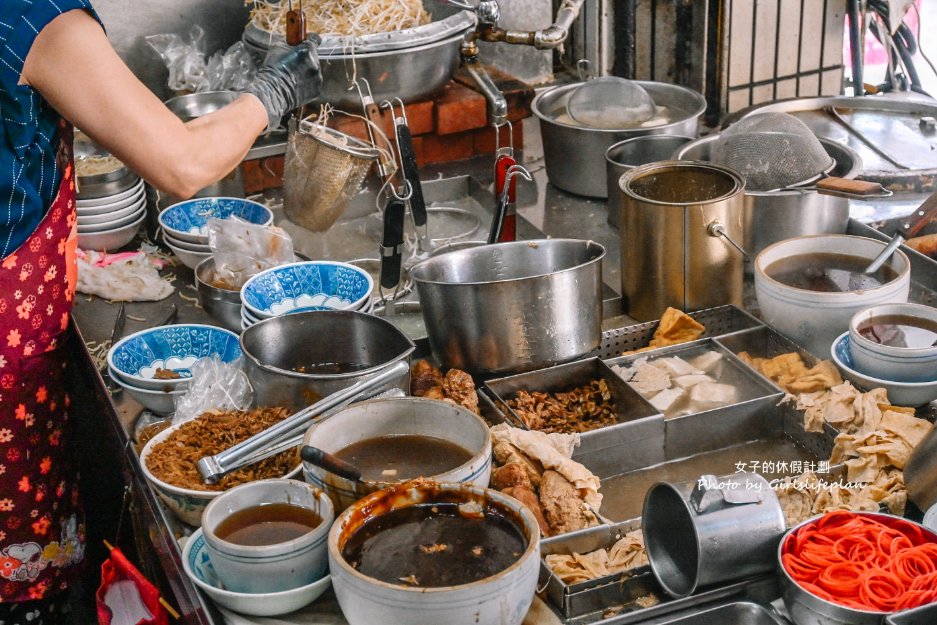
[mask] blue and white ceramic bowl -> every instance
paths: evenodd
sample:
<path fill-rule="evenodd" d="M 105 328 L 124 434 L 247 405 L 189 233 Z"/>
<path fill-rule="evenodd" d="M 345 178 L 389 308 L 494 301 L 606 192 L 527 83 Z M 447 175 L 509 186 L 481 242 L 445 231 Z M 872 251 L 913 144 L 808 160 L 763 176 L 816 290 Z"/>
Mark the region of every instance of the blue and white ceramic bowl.
<path fill-rule="evenodd" d="M 249 279 L 241 288 L 241 302 L 250 314 L 261 319 L 277 316 L 300 310 L 356 310 L 369 300 L 373 287 L 373 281 L 367 271 L 346 263 L 331 261 L 308 261 L 279 266 L 262 272 Z"/>
<path fill-rule="evenodd" d="M 191 377 L 190 367 L 201 358 L 218 355 L 223 362 L 232 362 L 241 356 L 238 335 L 220 327 L 197 324 L 178 324 L 147 329 L 125 337 L 108 351 L 107 361 L 118 377 L 131 385 L 144 390 L 162 390 L 171 389 Z M 153 377 L 158 369 L 170 369 L 176 371 L 181 377 L 177 379 L 164 380 Z"/>
<path fill-rule="evenodd" d="M 867 390 L 880 387 L 886 389 L 889 400 L 892 404 L 902 406 L 920 406 L 937 399 L 937 381 L 925 382 L 898 382 L 881 379 L 866 375 L 856 370 L 850 348 L 850 339 L 849 332 L 845 332 L 834 341 L 830 351 L 833 360 L 845 378 L 857 386 Z"/>
<path fill-rule="evenodd" d="M 108 372 L 111 379 L 122 388 L 134 399 L 145 408 L 158 415 L 169 415 L 175 411 L 175 397 L 183 395 L 187 392 L 187 385 L 183 383 L 178 384 L 171 388 L 165 388 L 158 390 L 152 390 L 140 388 L 129 383 L 118 375 L 112 368 L 108 366 Z"/>
<path fill-rule="evenodd" d="M 183 550 L 182 559 L 185 572 L 191 581 L 202 590 L 217 604 L 238 613 L 254 616 L 275 616 L 295 611 L 314 601 L 331 586 L 331 578 L 327 575 L 309 584 L 293 589 L 272 593 L 244 593 L 227 590 L 219 580 L 205 548 L 205 542 L 202 530 L 198 529 L 188 539 Z"/>
<path fill-rule="evenodd" d="M 172 205 L 160 213 L 158 219 L 160 226 L 174 237 L 183 241 L 208 244 L 207 222 L 210 218 L 224 219 L 235 217 L 254 224 L 269 225 L 273 220 L 272 211 L 262 204 L 241 198 L 217 197 L 195 198 Z"/>

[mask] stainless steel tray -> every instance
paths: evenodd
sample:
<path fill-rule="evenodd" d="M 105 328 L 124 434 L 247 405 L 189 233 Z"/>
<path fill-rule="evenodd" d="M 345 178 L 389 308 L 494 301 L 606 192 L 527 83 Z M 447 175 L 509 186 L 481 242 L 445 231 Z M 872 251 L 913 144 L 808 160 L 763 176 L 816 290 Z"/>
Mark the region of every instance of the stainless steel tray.
<path fill-rule="evenodd" d="M 692 414 L 665 419 L 665 460 L 671 460 L 735 445 L 763 436 L 769 436 L 773 427 L 769 420 L 763 417 L 764 413 L 772 411 L 783 395 L 782 391 L 769 381 L 759 375 L 731 352 L 711 338 L 621 357 L 605 361 L 610 366 L 629 365 L 642 358 L 650 360 L 666 357 L 692 358 L 706 351 L 714 351 L 722 355 L 724 368 L 720 380 L 732 384 L 740 394 L 739 400 L 733 404 Z"/>
<path fill-rule="evenodd" d="M 934 625 L 937 621 L 937 604 L 932 604 L 894 614 L 885 619 L 885 625 Z"/>
<path fill-rule="evenodd" d="M 506 403 L 521 390 L 551 392 L 559 392 L 585 385 L 596 379 L 605 379 L 612 397 L 618 419 L 617 424 L 581 433 L 580 444 L 575 453 L 576 459 L 580 462 L 588 461 L 598 463 L 610 455 L 609 451 L 626 448 L 633 449 L 632 460 L 642 466 L 664 461 L 664 417 L 598 358 L 587 359 L 526 373 L 488 380 L 482 389 L 498 412 L 489 419 L 496 421 L 504 421 L 516 427 L 527 429 L 523 422 Z"/>

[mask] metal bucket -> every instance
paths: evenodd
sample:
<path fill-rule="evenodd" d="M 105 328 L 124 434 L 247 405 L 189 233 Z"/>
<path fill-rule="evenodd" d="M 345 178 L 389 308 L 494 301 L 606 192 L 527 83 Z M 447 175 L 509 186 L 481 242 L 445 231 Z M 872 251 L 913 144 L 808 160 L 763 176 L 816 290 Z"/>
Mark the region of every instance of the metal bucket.
<path fill-rule="evenodd" d="M 695 481 L 678 484 L 659 482 L 652 486 L 646 494 L 642 518 L 643 532 L 647 553 L 654 575 L 668 594 L 678 598 L 688 596 L 700 587 L 773 571 L 777 567 L 776 550 L 786 527 L 784 515 L 777 497 L 767 480 L 758 474 L 746 473 L 719 477 L 706 474 Z"/>
<path fill-rule="evenodd" d="M 752 258 L 769 245 L 785 239 L 797 236 L 820 234 L 845 234 L 848 225 L 849 215 L 849 199 L 820 194 L 815 191 L 787 191 L 756 192 L 745 191 L 743 246 Z M 862 170 L 863 164 L 858 154 L 849 147 L 837 142 L 820 138 L 821 144 L 836 163 L 830 175 L 850 179 L 855 178 Z M 678 148 L 675 160 L 709 161 L 714 141 L 718 140 L 718 135 L 710 135 Z"/>
<path fill-rule="evenodd" d="M 664 161 L 635 168 L 621 177 L 622 216 L 619 229 L 621 250 L 621 279 L 625 313 L 641 321 L 657 319 L 669 307 L 690 311 L 730 304 L 742 306 L 743 255 L 725 239 L 740 242 L 743 234 L 744 182 L 740 174 L 729 168 L 712 164 L 681 161 Z"/>
<path fill-rule="evenodd" d="M 516 373 L 545 367 L 579 358 L 598 347 L 601 337 L 602 301 L 601 261 L 606 250 L 595 242 L 570 239 L 547 239 L 485 245 L 434 256 L 415 265 L 410 272 L 418 292 L 427 333 L 433 355 L 446 368 L 454 367 L 476 373 Z"/>
<path fill-rule="evenodd" d="M 615 228 L 619 227 L 621 204 L 621 198 L 618 184 L 621 176 L 637 166 L 659 161 L 671 160 L 677 150 L 687 143 L 693 141 L 691 137 L 679 135 L 647 135 L 629 139 L 612 145 L 605 153 L 606 168 L 608 223 Z"/>
<path fill-rule="evenodd" d="M 299 410 L 362 379 L 378 373 L 403 360 L 409 363 L 415 344 L 388 320 L 355 311 L 312 311 L 294 313 L 261 321 L 248 328 L 241 334 L 240 345 L 245 358 L 245 369 L 254 389 L 255 404 L 262 406 L 285 406 L 293 410 Z M 335 373 L 304 373 L 301 369 L 316 365 L 331 364 L 355 368 L 350 371 Z M 409 371 L 378 390 L 374 394 L 394 389 L 409 392 Z"/>
<path fill-rule="evenodd" d="M 562 190 L 590 197 L 605 198 L 607 191 L 603 162 L 604 156 L 609 147 L 621 141 L 639 136 L 663 134 L 697 136 L 699 118 L 706 109 L 705 99 L 695 91 L 680 86 L 657 82 L 637 81 L 648 93 L 656 104 L 669 107 L 673 113 L 672 121 L 657 126 L 622 129 L 600 129 L 585 127 L 575 123 L 566 112 L 566 103 L 569 96 L 579 83 L 552 88 L 537 95 L 531 105 L 533 113 L 538 117 L 543 144 L 545 165 L 549 182 Z"/>

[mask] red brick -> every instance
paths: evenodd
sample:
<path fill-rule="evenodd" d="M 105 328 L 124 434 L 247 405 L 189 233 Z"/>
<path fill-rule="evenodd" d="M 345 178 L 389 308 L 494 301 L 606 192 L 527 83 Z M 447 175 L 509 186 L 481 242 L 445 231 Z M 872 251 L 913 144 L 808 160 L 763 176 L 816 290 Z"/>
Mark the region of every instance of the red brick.
<path fill-rule="evenodd" d="M 244 179 L 245 193 L 249 194 L 258 193 L 266 189 L 281 187 L 282 183 L 284 156 L 273 156 L 265 159 L 256 159 L 243 162 L 241 166 Z"/>
<path fill-rule="evenodd" d="M 431 100 L 412 103 L 406 105 L 406 111 L 408 122 L 412 136 L 432 133 L 434 129 L 434 117 L 435 103 Z"/>
<path fill-rule="evenodd" d="M 526 118 L 532 114 L 530 106 L 535 95 L 533 88 L 525 82 L 492 67 L 483 66 L 497 87 L 501 90 L 507 101 L 508 107 L 508 119 L 513 122 Z M 473 90 L 478 90 L 477 85 L 468 73 L 461 69 L 456 74 L 455 81 Z"/>
<path fill-rule="evenodd" d="M 436 99 L 436 121 L 435 126 L 437 134 L 444 135 L 480 128 L 487 124 L 486 100 L 480 94 L 456 82 L 450 82 L 443 89 Z"/>
<path fill-rule="evenodd" d="M 425 164 L 432 164 L 467 159 L 473 157 L 473 143 L 471 133 L 459 133 L 452 135 L 425 135 L 421 137 Z"/>

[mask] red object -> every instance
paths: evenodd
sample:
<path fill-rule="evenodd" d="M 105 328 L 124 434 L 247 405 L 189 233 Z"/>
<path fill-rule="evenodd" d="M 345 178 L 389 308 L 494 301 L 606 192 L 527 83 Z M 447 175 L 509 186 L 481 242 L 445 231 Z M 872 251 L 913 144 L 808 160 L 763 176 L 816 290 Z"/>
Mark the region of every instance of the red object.
<path fill-rule="evenodd" d="M 61 591 L 84 554 L 84 530 L 78 504 L 77 472 L 70 459 L 66 424 L 71 412 L 64 378 L 69 359 L 64 346 L 77 276 L 76 254 L 77 242 L 74 174 L 71 156 L 72 127 L 62 122 L 57 130 L 61 138 L 57 156 L 63 175 L 56 197 L 36 229 L 17 250 L 0 260 L 0 464 L 4 465 L 0 478 L 0 597 L 4 603 L 37 600 Z"/>
<path fill-rule="evenodd" d="M 498 242 L 511 242 L 516 240 L 516 177 L 512 177 L 509 182 L 508 195 L 508 206 L 502 226 L 501 232 L 498 238 Z M 508 169 L 512 166 L 516 164 L 516 160 L 511 155 L 503 154 L 497 157 L 495 165 L 495 183 L 496 197 L 499 198 L 503 192 Z"/>
<path fill-rule="evenodd" d="M 881 516 L 874 517 L 842 511 L 827 514 L 816 521 L 805 525 L 787 538 L 782 550 L 782 562 L 786 571 L 795 582 L 809 592 L 825 600 L 856 609 L 888 612 L 917 607 L 937 600 L 937 536 L 901 519 Z"/>
<path fill-rule="evenodd" d="M 134 621 L 121 620 L 122 623 L 133 622 L 137 625 L 168 625 L 168 614 L 161 604 L 159 591 L 126 557 L 117 547 L 111 549 L 109 558 L 102 563 L 101 570 L 101 585 L 96 594 L 97 613 L 99 625 L 112 625 L 112 611 L 105 601 L 108 590 L 113 584 L 126 581 L 131 581 L 139 595 L 140 603 L 145 607 L 149 614 Z M 127 613 L 142 612 L 138 604 L 129 603 L 126 607 Z"/>

